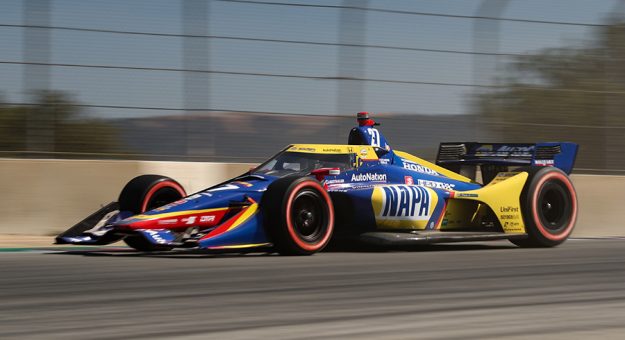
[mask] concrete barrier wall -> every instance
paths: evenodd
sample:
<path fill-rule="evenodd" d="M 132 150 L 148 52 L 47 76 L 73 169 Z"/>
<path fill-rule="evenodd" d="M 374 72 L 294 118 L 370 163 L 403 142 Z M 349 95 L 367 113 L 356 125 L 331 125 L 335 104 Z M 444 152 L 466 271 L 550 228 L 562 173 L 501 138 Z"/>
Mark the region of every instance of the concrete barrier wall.
<path fill-rule="evenodd" d="M 576 175 L 572 175 L 572 179 L 578 196 L 578 201 L 580 210 L 576 226 L 573 235 L 577 237 L 594 237 L 625 236 L 625 210 L 623 206 L 623 194 L 625 191 L 625 176 Z"/>
<path fill-rule="evenodd" d="M 0 234 L 54 235 L 74 224 L 102 205 L 117 199 L 118 194 L 127 181 L 140 174 L 160 174 L 172 177 L 180 182 L 189 193 L 197 191 L 247 171 L 253 164 L 234 164 L 179 162 L 64 160 L 34 160 L 0 159 Z M 577 190 L 580 210 L 577 226 L 574 235 L 579 237 L 604 236 L 625 236 L 625 224 L 622 220 L 625 215 L 622 205 L 621 197 L 625 189 L 625 176 L 572 175 Z"/>
<path fill-rule="evenodd" d="M 187 192 L 191 193 L 221 182 L 250 169 L 251 164 L 231 164 L 209 163 L 129 161 L 97 160 L 26 160 L 0 159 L 0 168 L 0 233 L 13 234 L 55 235 L 73 225 L 103 205 L 116 200 L 122 188 L 130 179 L 142 174 L 160 174 L 172 177 L 181 183 Z"/>

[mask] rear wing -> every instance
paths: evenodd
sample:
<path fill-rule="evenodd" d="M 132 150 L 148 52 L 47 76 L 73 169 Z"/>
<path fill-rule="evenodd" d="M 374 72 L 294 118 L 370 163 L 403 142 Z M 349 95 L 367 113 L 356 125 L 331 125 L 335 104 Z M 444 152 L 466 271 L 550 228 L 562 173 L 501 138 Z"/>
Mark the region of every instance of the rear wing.
<path fill-rule="evenodd" d="M 539 166 L 555 166 L 570 175 L 574 165 L 579 144 L 567 142 L 550 142 L 530 144 L 520 143 L 489 143 L 467 142 L 458 142 L 456 143 L 441 143 L 439 147 L 436 164 L 457 172 L 462 165 L 473 165 L 480 166 L 484 165 L 501 166 L 507 167 L 512 166 L 526 166 L 530 165 Z"/>

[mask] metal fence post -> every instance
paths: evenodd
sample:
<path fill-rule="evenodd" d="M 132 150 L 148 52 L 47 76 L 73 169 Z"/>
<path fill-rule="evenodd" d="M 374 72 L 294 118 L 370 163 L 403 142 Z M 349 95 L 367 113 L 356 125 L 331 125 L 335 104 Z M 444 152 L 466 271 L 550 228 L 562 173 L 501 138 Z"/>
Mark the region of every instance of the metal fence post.
<path fill-rule="evenodd" d="M 208 156 L 214 156 L 216 152 L 213 124 L 209 124 L 210 130 L 203 132 L 209 136 L 210 141 L 209 145 L 198 145 L 197 141 L 205 139 L 194 138 L 200 131 L 194 131 L 191 114 L 200 110 L 209 108 L 210 86 L 209 73 L 196 71 L 209 71 L 209 51 L 208 24 L 209 2 L 204 0 L 182 0 L 182 23 L 184 36 L 183 41 L 183 68 L 188 71 L 183 72 L 183 93 L 185 113 L 184 125 L 185 129 L 185 150 L 187 156 L 199 155 Z"/>
<path fill-rule="evenodd" d="M 495 78 L 494 76 L 498 70 L 499 54 L 500 26 L 499 20 L 486 19 L 489 18 L 499 18 L 507 7 L 510 0 L 483 0 L 477 10 L 475 16 L 479 18 L 474 19 L 473 38 L 473 74 L 473 83 L 476 85 L 474 95 L 476 97 L 483 93 L 483 86 L 491 85 Z M 477 122 L 473 129 L 474 132 L 478 130 Z M 499 140 L 499 136 L 489 136 Z M 478 135 L 473 138 L 483 138 Z"/>
<path fill-rule="evenodd" d="M 27 26 L 23 31 L 23 92 L 23 96 L 33 103 L 49 90 L 50 82 L 50 66 L 44 64 L 50 63 L 50 30 L 44 26 L 50 26 L 51 8 L 50 0 L 25 0 L 23 4 L 23 23 Z M 55 121 L 55 116 L 51 109 L 31 106 L 28 111 L 26 119 L 26 150 L 34 152 L 54 151 Z"/>
<path fill-rule="evenodd" d="M 367 14 L 366 10 L 358 8 L 367 8 L 368 4 L 368 0 L 343 0 L 340 16 L 339 31 L 339 42 L 341 45 L 338 51 L 338 76 L 337 107 L 337 114 L 342 115 L 356 112 L 364 110 L 364 82 L 359 80 L 354 80 L 354 78 L 364 78 L 366 65 L 365 64 L 365 49 L 361 47 L 351 46 L 345 46 L 355 44 L 364 45 L 366 41 Z M 342 131 L 345 127 L 339 123 L 339 130 L 337 133 L 337 142 L 341 144 L 345 142 L 347 131 Z"/>

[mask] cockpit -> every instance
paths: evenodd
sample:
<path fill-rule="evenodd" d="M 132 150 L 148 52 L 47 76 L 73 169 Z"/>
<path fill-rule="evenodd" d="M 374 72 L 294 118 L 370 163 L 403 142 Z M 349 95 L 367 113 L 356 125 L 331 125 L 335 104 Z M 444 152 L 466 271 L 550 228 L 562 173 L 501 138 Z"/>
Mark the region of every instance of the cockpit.
<path fill-rule="evenodd" d="M 354 154 L 326 154 L 303 152 L 297 152 L 283 151 L 251 172 L 275 176 L 283 176 L 296 173 L 309 173 L 315 169 L 326 168 L 338 168 L 342 172 L 354 168 L 356 162 L 356 158 Z"/>

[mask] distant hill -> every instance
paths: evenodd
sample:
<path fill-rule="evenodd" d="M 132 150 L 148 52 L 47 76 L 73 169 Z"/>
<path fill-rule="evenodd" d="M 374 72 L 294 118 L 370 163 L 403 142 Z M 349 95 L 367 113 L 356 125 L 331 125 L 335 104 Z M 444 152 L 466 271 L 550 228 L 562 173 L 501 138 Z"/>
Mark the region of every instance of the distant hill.
<path fill-rule="evenodd" d="M 330 143 L 345 144 L 350 130 L 356 123 L 354 117 L 288 115 L 256 113 L 223 112 L 195 113 L 191 115 L 124 119 L 111 121 L 119 133 L 122 143 L 134 153 L 144 155 L 137 158 L 154 159 L 251 162 L 262 161 L 292 143 Z M 414 153 L 426 158 L 433 159 L 440 141 L 491 140 L 485 134 L 487 130 L 477 125 L 474 116 L 464 115 L 431 116 L 408 114 L 383 114 L 374 117 L 383 124 L 379 127 L 394 148 Z"/>

